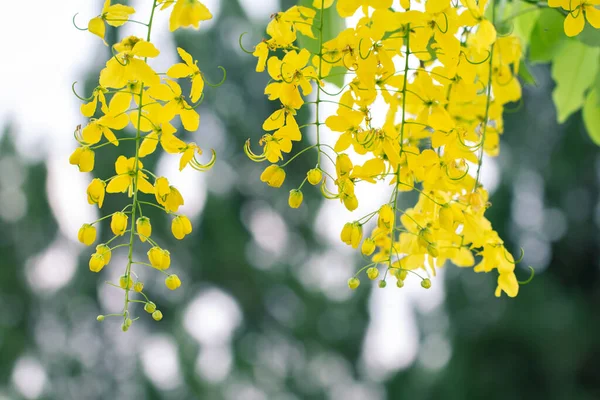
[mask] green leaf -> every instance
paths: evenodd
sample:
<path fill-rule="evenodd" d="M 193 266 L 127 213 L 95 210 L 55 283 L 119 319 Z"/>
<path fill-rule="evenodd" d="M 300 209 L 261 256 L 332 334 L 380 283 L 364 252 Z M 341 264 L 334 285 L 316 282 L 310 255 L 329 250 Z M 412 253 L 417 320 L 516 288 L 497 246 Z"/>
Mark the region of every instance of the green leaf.
<path fill-rule="evenodd" d="M 590 24 L 586 24 L 584 29 L 577 37 L 578 40 L 585 44 L 589 46 L 596 47 L 600 47 L 600 34 L 597 29 L 593 28 Z"/>
<path fill-rule="evenodd" d="M 537 82 L 536 82 L 535 78 L 529 69 L 529 68 L 522 58 L 520 62 L 519 69 L 519 75 L 526 84 L 530 85 L 537 86 Z"/>
<path fill-rule="evenodd" d="M 594 88 L 593 90 L 590 90 L 586 98 L 585 103 L 583 107 L 583 119 L 589 136 L 592 140 L 596 144 L 600 146 L 600 106 L 598 101 L 600 100 L 600 92 Z"/>
<path fill-rule="evenodd" d="M 600 93 L 600 68 L 598 68 L 598 71 L 596 75 L 595 80 L 593 84 L 593 88 L 595 89 L 597 93 Z M 598 101 L 597 105 L 600 106 L 600 96 L 598 96 Z M 600 56 L 598 62 L 600 65 Z"/>
<path fill-rule="evenodd" d="M 524 50 L 528 47 L 532 33 L 541 14 L 541 10 L 537 9 L 537 6 L 529 3 L 519 2 L 514 4 L 513 10 L 515 14 L 520 13 L 513 20 L 513 32 L 521 41 L 522 46 Z"/>
<path fill-rule="evenodd" d="M 557 111 L 557 118 L 559 123 L 563 123 L 570 115 L 578 110 L 583 104 L 585 91 L 591 87 L 594 82 L 598 68 L 597 60 L 600 54 L 600 48 L 595 48 L 587 46 L 580 42 L 575 40 L 570 40 L 567 45 L 561 46 L 553 57 L 552 76 L 556 84 L 555 88 L 552 95 Z"/>
<path fill-rule="evenodd" d="M 556 10 L 550 9 L 543 9 L 540 12 L 530 37 L 529 55 L 529 59 L 531 63 L 546 62 L 550 62 L 556 52 L 560 49 L 562 42 L 567 40 L 563 27 L 564 18 Z"/>
<path fill-rule="evenodd" d="M 341 18 L 337 12 L 335 7 L 331 7 L 323 11 L 323 43 L 336 37 L 342 30 L 346 28 L 345 23 L 345 19 Z M 318 25 L 313 29 L 316 39 L 310 38 L 300 34 L 298 36 L 298 45 L 309 50 L 310 51 L 315 54 L 320 52 L 318 36 Z M 346 71 L 344 67 L 334 67 L 331 71 L 329 76 L 324 79 L 325 81 L 333 84 L 339 87 L 342 87 L 344 83 L 344 77 L 343 72 Z M 300 0 L 299 5 L 308 7 L 312 6 L 313 0 Z M 320 19 L 320 13 L 318 10 L 315 19 Z"/>

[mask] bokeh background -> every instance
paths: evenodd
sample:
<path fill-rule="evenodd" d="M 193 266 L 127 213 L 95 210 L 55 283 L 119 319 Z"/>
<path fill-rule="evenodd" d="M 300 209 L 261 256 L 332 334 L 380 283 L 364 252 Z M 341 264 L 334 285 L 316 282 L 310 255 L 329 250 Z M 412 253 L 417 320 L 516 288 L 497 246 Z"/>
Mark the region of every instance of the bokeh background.
<path fill-rule="evenodd" d="M 167 293 L 160 274 L 141 274 L 149 293 L 166 317 L 158 324 L 139 308 L 140 318 L 126 334 L 120 331 L 119 321 L 96 322 L 95 315 L 120 309 L 123 293 L 102 283 L 120 276 L 125 255 L 117 255 L 99 276 L 87 271 L 89 251 L 76 241 L 78 226 L 118 207 L 127 199 L 110 197 L 100 212 L 86 203 L 85 188 L 93 175 L 80 173 L 67 160 L 76 143 L 70 133 L 83 121 L 70 86 L 77 79 L 79 93 L 91 93 L 109 51 L 97 38 L 75 29 L 70 20 L 77 11 L 80 26 L 99 12 L 101 1 L 5 2 L 0 13 L 1 72 L 0 97 L 0 399 L 216 399 L 233 400 L 352 399 L 491 399 L 600 399 L 599 183 L 600 165 L 598 150 L 585 133 L 580 112 L 559 127 L 550 95 L 553 85 L 547 65 L 532 67 L 538 85 L 524 88 L 524 105 L 514 104 L 507 116 L 500 158 L 486 160 L 483 179 L 492 194 L 488 216 L 516 255 L 522 246 L 526 256 L 517 273 L 525 280 L 530 264 L 538 274 L 516 299 L 494 298 L 495 277 L 448 265 L 428 292 L 413 281 L 401 290 L 392 285 L 382 290 L 364 280 L 359 290 L 351 293 L 345 283 L 362 261 L 337 239 L 342 224 L 354 218 L 335 202 L 324 202 L 316 189 L 305 190 L 305 203 L 299 211 L 287 208 L 287 193 L 314 163 L 313 155 L 292 162 L 283 190 L 270 189 L 258 181 L 262 166 L 247 160 L 241 148 L 248 137 L 258 140 L 263 119 L 275 109 L 262 94 L 268 77 L 254 72 L 255 59 L 239 50 L 238 39 L 243 31 L 247 48 L 259 40 L 270 15 L 292 1 L 262 0 L 205 1 L 216 17 L 199 31 L 167 32 L 167 14 L 158 15 L 153 37 L 162 53 L 155 67 L 164 70 L 176 60 L 175 46 L 184 45 L 213 83 L 221 79 L 217 64 L 227 68 L 227 81 L 221 88 L 207 88 L 198 132 L 187 134 L 204 148 L 215 148 L 219 158 L 212 172 L 177 171 L 177 158 L 165 156 L 149 158 L 144 163 L 166 176 L 182 191 L 187 205 L 182 209 L 194 221 L 194 233 L 179 243 L 170 236 L 169 219 L 151 213 L 155 239 L 173 252 L 173 266 L 184 282 L 180 291 Z M 117 151 L 108 148 L 97 157 L 95 176 L 110 176 Z M 135 26 L 109 30 L 109 43 L 136 32 Z M 144 21 L 151 1 L 130 1 Z M 362 206 L 367 210 L 377 203 L 377 192 Z M 307 120 L 312 116 L 306 111 L 299 118 Z M 409 204 L 415 199 L 408 195 L 402 200 Z M 100 238 L 109 236 L 105 225 Z"/>

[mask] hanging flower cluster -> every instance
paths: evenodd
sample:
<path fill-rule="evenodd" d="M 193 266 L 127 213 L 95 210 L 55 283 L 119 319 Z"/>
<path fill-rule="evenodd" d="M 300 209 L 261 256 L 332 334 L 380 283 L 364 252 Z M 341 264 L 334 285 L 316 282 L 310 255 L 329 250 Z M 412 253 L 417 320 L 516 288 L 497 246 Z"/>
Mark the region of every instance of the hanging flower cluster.
<path fill-rule="evenodd" d="M 127 262 L 119 282 L 109 284 L 124 291 L 125 299 L 123 310 L 119 313 L 98 316 L 99 321 L 109 315 L 123 318 L 122 330 L 128 330 L 133 320 L 129 308 L 132 303 L 141 303 L 157 322 L 162 319 L 162 313 L 144 292 L 144 286 L 135 273 L 134 266 L 155 268 L 166 276 L 165 285 L 170 291 L 180 287 L 181 282 L 177 275 L 167 272 L 171 262 L 170 253 L 152 239 L 152 227 L 150 219 L 143 214 L 146 207 L 157 207 L 172 217 L 172 232 L 175 238 L 182 239 L 193 231 L 191 222 L 185 215 L 177 214 L 184 201 L 179 191 L 164 177 L 158 177 L 144 167 L 142 159 L 155 152 L 159 144 L 166 153 L 180 155 L 180 171 L 188 166 L 199 171 L 209 170 L 215 162 L 215 152 L 208 163 L 202 164 L 197 160 L 202 151 L 196 143 L 187 143 L 179 137 L 173 123 L 178 115 L 184 129 L 191 132 L 198 130 L 200 118 L 195 109 L 202 101 L 205 79 L 192 56 L 181 48 L 177 49 L 182 61 L 172 66 L 164 73 L 156 73 L 147 61 L 159 56 L 159 51 L 151 41 L 151 32 L 156 10 L 170 9 L 170 31 L 191 26 L 198 29 L 199 22 L 213 18 L 208 9 L 197 0 L 154 0 L 148 23 L 129 19 L 135 10 L 131 7 L 106 0 L 100 15 L 90 20 L 87 29 L 104 40 L 106 25 L 117 26 L 132 22 L 146 27 L 145 38 L 130 35 L 111 47 L 113 54 L 100 73 L 98 85 L 89 99 L 79 98 L 87 102 L 81 106 L 81 114 L 89 119 L 87 126 L 76 129 L 75 136 L 80 145 L 70 157 L 70 163 L 78 166 L 81 172 L 91 172 L 94 168 L 96 153 L 108 145 L 118 146 L 123 142 L 131 141 L 134 145 L 133 153 L 120 155 L 115 162 L 115 174 L 107 179 L 93 178 L 87 189 L 88 204 L 102 207 L 106 194 L 126 193 L 131 201 L 127 206 L 94 222 L 82 225 L 78 235 L 79 241 L 88 246 L 96 242 L 96 224 L 109 218 L 113 237 L 105 243 L 96 245 L 96 251 L 90 256 L 89 267 L 92 272 L 99 272 L 110 263 L 113 251 L 122 247 L 128 249 Z M 147 260 L 137 260 L 134 248 L 137 240 L 146 248 Z M 187 99 L 176 79 L 187 79 L 191 81 L 191 91 Z M 131 123 L 133 134 L 125 130 Z"/>
<path fill-rule="evenodd" d="M 417 277 L 425 289 L 431 286 L 430 277 L 449 260 L 458 267 L 474 267 L 475 272 L 495 272 L 497 279 L 496 297 L 504 292 L 511 297 L 518 295 L 519 283 L 515 274 L 516 261 L 484 214 L 489 205 L 488 195 L 480 180 L 483 155 L 496 156 L 499 151 L 499 138 L 503 131 L 503 111 L 506 104 L 521 100 L 521 86 L 516 76 L 522 55 L 520 40 L 513 35 L 501 36 L 495 30 L 495 3 L 486 11 L 487 1 L 461 0 L 459 4 L 446 0 L 427 0 L 414 11 L 409 0 L 401 0 L 402 9 L 394 10 L 392 0 L 337 0 L 335 6 L 340 17 L 359 15 L 356 25 L 343 30 L 333 39 L 324 41 L 325 9 L 334 6 L 334 0 L 314 0 L 312 7 L 295 6 L 273 15 L 266 31 L 269 37 L 258 44 L 253 54 L 258 58 L 257 72 L 267 70 L 271 79 L 264 92 L 269 99 L 282 105 L 263 123 L 262 153 L 251 152 L 249 140 L 244 150 L 253 161 L 270 163 L 259 179 L 273 187 L 281 187 L 286 177 L 285 166 L 309 150 L 317 151 L 316 163 L 299 187 L 290 192 L 289 205 L 296 209 L 302 202 L 302 188 L 306 181 L 319 186 L 325 198 L 338 200 L 350 211 L 357 209 L 360 200 L 355 189 L 359 185 L 386 184 L 390 189 L 389 197 L 379 208 L 344 225 L 340 240 L 361 252 L 370 261 L 347 281 L 350 288 L 358 288 L 363 271 L 371 281 L 380 277 L 379 286 L 385 287 L 388 276 L 393 276 L 399 288 L 409 276 Z M 302 137 L 302 126 L 298 126 L 294 115 L 306 104 L 315 105 L 315 121 L 309 125 L 316 128 L 316 143 L 300 150 L 286 162 L 279 164 Z M 347 83 L 340 92 L 335 115 L 321 116 L 319 106 L 329 94 L 324 88 L 324 82 L 334 67 L 343 67 L 346 72 Z M 418 192 L 418 200 L 412 208 L 399 209 L 398 199 L 404 192 Z M 319 53 L 313 54 L 296 41 L 299 34 L 319 40 Z M 371 112 L 377 100 L 379 111 L 384 103 L 385 116 L 380 123 L 375 122 Z M 338 136 L 334 147 L 322 143 L 323 129 Z M 372 219 L 377 219 L 373 231 L 364 232 L 363 226 Z M 363 164 L 354 164 L 349 150 L 362 156 Z M 304 101 L 313 91 L 312 101 Z"/>

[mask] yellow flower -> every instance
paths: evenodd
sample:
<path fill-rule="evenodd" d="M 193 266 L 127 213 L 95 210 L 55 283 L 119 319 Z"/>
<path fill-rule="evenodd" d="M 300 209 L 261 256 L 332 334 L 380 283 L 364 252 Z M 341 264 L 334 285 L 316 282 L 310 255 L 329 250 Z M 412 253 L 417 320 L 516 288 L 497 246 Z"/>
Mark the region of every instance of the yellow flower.
<path fill-rule="evenodd" d="M 153 58 L 159 55 L 159 51 L 153 44 L 135 36 L 131 36 L 124 39 L 119 43 L 113 46 L 118 53 L 107 61 L 106 66 L 101 72 L 99 82 L 102 87 L 111 88 L 122 88 L 130 81 L 134 81 L 143 82 L 145 86 L 151 86 L 160 84 L 160 78 L 150 66 L 145 62 L 143 58 Z"/>
<path fill-rule="evenodd" d="M 78 234 L 78 239 L 79 241 L 87 246 L 89 246 L 96 240 L 96 236 L 97 232 L 95 227 L 89 224 L 83 224 L 81 228 L 79 229 Z"/>
<path fill-rule="evenodd" d="M 340 237 L 343 242 L 351 246 L 356 249 L 360 243 L 362 236 L 363 231 L 362 230 L 362 225 L 357 222 L 352 223 L 346 223 L 342 229 Z"/>
<path fill-rule="evenodd" d="M 165 270 L 169 268 L 170 264 L 170 252 L 159 247 L 155 246 L 150 249 L 147 253 L 150 264 L 155 268 L 161 270 Z"/>
<path fill-rule="evenodd" d="M 147 175 L 142 172 L 143 166 L 142 162 L 138 160 L 137 165 L 137 169 L 134 167 L 135 161 L 135 157 L 127 158 L 124 156 L 119 156 L 115 164 L 115 168 L 117 175 L 109 183 L 106 189 L 106 192 L 111 193 L 116 193 L 128 191 L 129 196 L 133 196 L 134 184 L 137 184 L 137 188 L 144 193 L 150 194 L 154 193 L 154 188 L 147 180 Z M 137 172 L 137 179 L 135 179 L 136 175 L 136 170 Z"/>
<path fill-rule="evenodd" d="M 189 131 L 197 131 L 200 120 L 198 113 L 189 105 L 183 96 L 181 88 L 179 84 L 168 79 L 164 84 L 156 85 L 149 88 L 146 93 L 154 99 L 166 102 L 163 108 L 160 110 L 158 118 L 163 121 L 171 121 L 176 115 L 180 116 L 183 127 Z"/>
<path fill-rule="evenodd" d="M 96 111 L 98 100 L 101 104 L 101 110 L 104 114 L 108 114 L 108 109 L 105 94 L 108 90 L 104 88 L 99 86 L 94 89 L 92 96 L 92 100 L 86 104 L 81 104 L 80 109 L 81 113 L 86 117 L 92 117 Z"/>
<path fill-rule="evenodd" d="M 185 215 L 180 215 L 173 219 L 172 223 L 172 227 L 171 227 L 173 235 L 175 238 L 180 240 L 184 238 L 184 237 L 192 232 L 192 225 L 189 219 Z"/>
<path fill-rule="evenodd" d="M 320 169 L 315 168 L 308 171 L 307 175 L 307 179 L 310 184 L 312 185 L 316 185 L 320 183 L 322 179 L 322 173 Z"/>
<path fill-rule="evenodd" d="M 137 219 L 136 224 L 136 229 L 139 239 L 143 242 L 144 242 L 151 236 L 152 228 L 150 221 L 150 219 L 146 217 L 141 217 Z"/>
<path fill-rule="evenodd" d="M 143 283 L 138 281 L 138 282 L 135 283 L 133 287 L 133 290 L 138 293 L 142 292 L 144 287 Z"/>
<path fill-rule="evenodd" d="M 178 276 L 174 274 L 168 276 L 165 280 L 165 284 L 169 290 L 175 290 L 181 286 L 181 282 Z"/>
<path fill-rule="evenodd" d="M 90 205 L 97 204 L 100 209 L 102 207 L 105 196 L 105 190 L 106 184 L 102 179 L 94 178 L 88 186 L 87 191 L 87 200 Z"/>
<path fill-rule="evenodd" d="M 100 16 L 91 19 L 88 24 L 88 30 L 92 33 L 98 36 L 106 43 L 104 40 L 106 28 L 104 22 L 115 27 L 121 26 L 127 22 L 130 15 L 135 13 L 135 8 L 119 4 L 111 5 L 111 0 L 106 0 L 101 13 Z"/>
<path fill-rule="evenodd" d="M 133 281 L 131 277 L 131 276 L 126 275 L 122 275 L 119 279 L 119 286 L 124 289 L 131 289 L 133 285 Z"/>
<path fill-rule="evenodd" d="M 71 155 L 68 162 L 72 165 L 77 165 L 80 172 L 88 172 L 92 171 L 94 167 L 95 158 L 95 154 L 88 146 L 78 147 Z"/>
<path fill-rule="evenodd" d="M 389 204 L 386 204 L 381 207 L 379 211 L 378 226 L 382 231 L 386 232 L 390 232 L 393 228 L 395 217 L 395 212 Z"/>
<path fill-rule="evenodd" d="M 117 212 L 112 215 L 111 221 L 111 229 L 115 236 L 122 236 L 127 229 L 128 221 L 128 217 L 125 213 L 121 212 Z"/>
<path fill-rule="evenodd" d="M 286 124 L 280 128 L 273 134 L 264 134 L 259 143 L 264 146 L 264 154 L 268 161 L 274 163 L 282 159 L 283 159 L 282 152 L 289 153 L 292 149 L 292 141 L 300 141 L 302 137 L 300 130 L 294 117 L 289 113 L 285 118 Z M 268 126 L 268 122 L 273 116 L 273 115 L 267 119 L 263 125 L 263 127 Z"/>
<path fill-rule="evenodd" d="M 100 244 L 96 246 L 96 253 L 97 253 L 103 256 L 104 258 L 105 265 L 108 265 L 111 259 L 111 249 L 105 244 Z"/>
<path fill-rule="evenodd" d="M 392 0 L 338 0 L 337 6 L 337 10 L 340 16 L 344 18 L 353 16 L 356 11 L 360 6 L 363 10 L 367 10 L 369 6 L 378 9 L 386 9 L 392 6 Z M 325 5 L 329 1 L 325 0 Z"/>
<path fill-rule="evenodd" d="M 198 0 L 177 0 L 170 15 L 169 26 L 171 33 L 181 27 L 187 27 L 192 26 L 197 30 L 199 27 L 199 22 L 212 19 L 212 15 L 206 6 Z"/>
<path fill-rule="evenodd" d="M 155 182 L 154 189 L 155 187 L 155 196 L 157 201 L 160 205 L 164 206 L 167 211 L 173 212 L 177 212 L 180 206 L 184 204 L 183 198 L 178 190 L 174 186 L 170 186 L 167 178 L 163 177 L 159 177 Z"/>
<path fill-rule="evenodd" d="M 289 196 L 288 203 L 291 208 L 299 208 L 302 203 L 303 199 L 303 193 L 298 189 L 293 189 L 292 191 L 291 189 Z"/>
<path fill-rule="evenodd" d="M 106 264 L 105 257 L 98 253 L 94 253 L 93 255 L 92 253 L 89 263 L 89 267 L 90 271 L 95 272 L 100 272 Z"/>
<path fill-rule="evenodd" d="M 568 3 L 573 7 L 569 12 L 564 21 L 564 30 L 566 35 L 570 37 L 578 35 L 584 28 L 586 19 L 594 28 L 599 29 L 600 27 L 600 9 L 596 8 L 600 5 L 600 1 L 596 0 L 573 0 Z"/>
<path fill-rule="evenodd" d="M 196 64 L 198 62 L 193 60 L 192 56 L 183 49 L 178 46 L 177 50 L 180 56 L 184 61 L 186 63 L 179 63 L 171 66 L 167 72 L 167 76 L 174 78 L 179 78 L 190 77 L 192 82 L 190 96 L 190 100 L 195 103 L 199 100 L 202 94 L 204 86 L 204 80 L 201 72 Z"/>
<path fill-rule="evenodd" d="M 363 243 L 361 249 L 361 253 L 366 256 L 370 256 L 374 252 L 376 248 L 376 244 L 372 238 L 367 238 Z"/>
<path fill-rule="evenodd" d="M 91 119 L 89 124 L 82 130 L 83 141 L 89 144 L 94 144 L 99 142 L 103 136 L 111 143 L 116 146 L 118 146 L 119 142 L 112 130 L 120 130 L 125 128 L 129 124 L 129 119 L 125 112 L 129 106 L 129 97 L 118 96 L 115 94 L 111 100 L 104 116 L 98 119 Z"/>
<path fill-rule="evenodd" d="M 269 186 L 277 188 L 281 187 L 285 179 L 286 175 L 285 171 L 277 165 L 274 164 L 267 167 L 262 173 L 260 178 L 262 182 L 266 182 Z"/>
<path fill-rule="evenodd" d="M 513 271 L 506 273 L 500 273 L 497 281 L 498 285 L 495 293 L 496 297 L 500 297 L 502 290 L 510 297 L 517 297 L 519 290 L 519 285 L 516 276 Z"/>

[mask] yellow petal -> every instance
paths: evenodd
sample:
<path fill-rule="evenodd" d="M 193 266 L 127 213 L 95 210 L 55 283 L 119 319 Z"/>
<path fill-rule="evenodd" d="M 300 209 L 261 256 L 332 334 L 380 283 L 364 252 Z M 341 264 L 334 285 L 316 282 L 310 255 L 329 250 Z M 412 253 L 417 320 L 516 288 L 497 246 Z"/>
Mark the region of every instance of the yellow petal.
<path fill-rule="evenodd" d="M 98 36 L 104 41 L 105 45 L 107 44 L 104 40 L 106 27 L 105 26 L 103 19 L 100 17 L 95 17 L 90 20 L 88 24 L 88 30 L 92 33 Z"/>
<path fill-rule="evenodd" d="M 573 17 L 573 12 L 568 14 L 564 21 L 564 30 L 566 35 L 570 37 L 576 36 L 583 30 L 585 23 L 585 19 L 583 14 L 580 10 L 575 11 L 579 14 L 577 17 Z"/>

